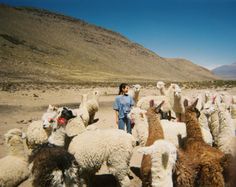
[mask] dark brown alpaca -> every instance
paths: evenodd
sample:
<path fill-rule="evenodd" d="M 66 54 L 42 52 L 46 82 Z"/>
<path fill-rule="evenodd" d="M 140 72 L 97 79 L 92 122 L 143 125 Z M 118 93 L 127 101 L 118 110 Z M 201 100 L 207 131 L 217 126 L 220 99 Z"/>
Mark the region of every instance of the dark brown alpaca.
<path fill-rule="evenodd" d="M 160 111 L 161 106 L 165 103 L 163 101 L 159 106 L 155 107 L 153 106 L 153 102 L 150 102 L 150 107 L 147 111 L 146 115 L 148 120 L 149 130 L 149 135 L 147 139 L 145 146 L 149 146 L 153 144 L 156 140 L 160 139 L 164 139 L 164 135 L 162 127 L 160 123 L 160 120 L 158 115 Z M 140 171 L 141 176 L 142 180 L 142 186 L 145 187 L 150 187 L 152 186 L 151 169 L 151 156 L 149 155 L 144 155 L 142 159 L 142 161 Z"/>
<path fill-rule="evenodd" d="M 224 153 L 217 149 L 210 146 L 204 142 L 201 131 L 200 126 L 197 119 L 196 109 L 196 105 L 198 101 L 197 99 L 192 105 L 188 106 L 188 101 L 186 100 L 184 101 L 185 111 L 186 126 L 187 132 L 187 137 L 186 144 L 184 148 L 184 151 L 194 165 L 197 166 L 193 172 L 193 173 L 197 172 L 197 186 L 218 187 L 224 187 L 224 179 L 222 173 L 223 169 L 220 163 L 224 156 Z"/>

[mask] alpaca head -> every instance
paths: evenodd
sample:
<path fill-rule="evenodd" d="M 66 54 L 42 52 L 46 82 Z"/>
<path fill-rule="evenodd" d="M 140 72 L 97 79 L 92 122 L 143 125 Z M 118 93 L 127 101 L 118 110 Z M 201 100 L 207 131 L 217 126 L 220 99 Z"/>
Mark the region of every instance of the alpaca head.
<path fill-rule="evenodd" d="M 53 126 L 53 123 L 55 126 L 57 116 L 58 116 L 61 110 L 61 108 L 58 108 L 51 105 L 49 105 L 49 106 L 46 113 L 43 114 L 42 119 L 43 128 L 46 130 L 50 130 Z"/>
<path fill-rule="evenodd" d="M 150 104 L 150 106 L 147 111 L 147 116 L 150 115 L 154 115 L 152 114 L 158 115 L 159 118 L 161 119 L 161 118 L 163 114 L 163 113 L 162 109 L 161 109 L 163 105 L 165 102 L 166 101 L 162 101 L 157 107 L 151 99 Z"/>
<path fill-rule="evenodd" d="M 198 99 L 197 99 L 190 105 L 188 104 L 188 100 L 186 99 L 184 100 L 185 114 L 194 114 L 196 118 L 199 118 L 200 114 L 200 111 L 196 108 L 198 101 Z"/>
<path fill-rule="evenodd" d="M 141 85 L 137 84 L 133 85 L 132 87 L 135 93 L 140 91 L 141 87 Z"/>
<path fill-rule="evenodd" d="M 13 145 L 17 143 L 21 143 L 26 137 L 25 133 L 22 132 L 22 130 L 15 128 L 14 129 L 10 129 L 6 134 L 4 134 L 6 144 L 9 145 Z"/>
<path fill-rule="evenodd" d="M 180 98 L 181 96 L 181 88 L 180 90 L 179 86 L 175 86 L 174 92 L 174 96 L 177 98 Z"/>
<path fill-rule="evenodd" d="M 165 88 L 165 83 L 162 81 L 158 81 L 156 87 L 158 88 L 156 89 L 161 89 Z"/>

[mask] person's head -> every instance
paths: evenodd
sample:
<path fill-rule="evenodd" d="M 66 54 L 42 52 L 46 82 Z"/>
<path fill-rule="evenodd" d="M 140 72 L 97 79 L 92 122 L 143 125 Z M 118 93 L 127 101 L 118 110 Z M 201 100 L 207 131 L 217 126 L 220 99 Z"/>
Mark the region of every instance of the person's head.
<path fill-rule="evenodd" d="M 120 83 L 119 90 L 119 95 L 123 94 L 127 94 L 128 92 L 129 87 L 128 84 L 124 83 L 122 83 L 121 85 Z"/>

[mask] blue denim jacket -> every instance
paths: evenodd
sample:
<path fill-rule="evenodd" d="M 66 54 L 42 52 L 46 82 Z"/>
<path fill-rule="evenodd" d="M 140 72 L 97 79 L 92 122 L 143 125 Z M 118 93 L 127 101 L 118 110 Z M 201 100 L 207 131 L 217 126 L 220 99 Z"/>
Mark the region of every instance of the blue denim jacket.
<path fill-rule="evenodd" d="M 134 104 L 133 98 L 131 96 L 127 95 L 118 95 L 120 96 L 116 96 L 115 101 L 113 105 L 113 109 L 118 111 L 119 113 L 119 119 L 122 118 L 126 117 L 129 112 L 130 112 L 131 108 Z"/>

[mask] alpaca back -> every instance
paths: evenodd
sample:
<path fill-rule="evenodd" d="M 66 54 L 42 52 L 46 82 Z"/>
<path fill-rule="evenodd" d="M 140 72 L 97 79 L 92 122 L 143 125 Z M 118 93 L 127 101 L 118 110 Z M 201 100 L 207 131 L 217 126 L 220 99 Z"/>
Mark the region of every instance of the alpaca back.
<path fill-rule="evenodd" d="M 68 187 L 74 184 L 78 183 L 78 175 L 77 177 L 78 172 L 78 168 L 77 164 L 73 155 L 67 152 L 64 148 L 58 147 L 47 147 L 47 145 L 43 146 L 42 145 L 30 159 L 31 162 L 32 160 L 32 173 L 33 185 L 36 186 L 40 187 L 49 186 L 68 186 Z"/>

